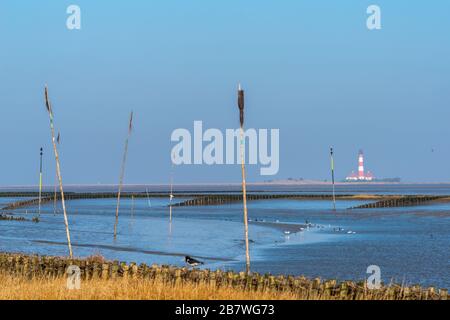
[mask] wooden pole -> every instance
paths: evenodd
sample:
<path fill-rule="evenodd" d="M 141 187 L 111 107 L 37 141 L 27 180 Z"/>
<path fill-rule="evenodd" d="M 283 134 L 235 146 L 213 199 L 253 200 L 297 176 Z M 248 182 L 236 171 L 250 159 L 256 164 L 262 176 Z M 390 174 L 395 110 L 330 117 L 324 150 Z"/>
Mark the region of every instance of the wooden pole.
<path fill-rule="evenodd" d="M 242 182 L 243 197 L 244 217 L 244 233 L 245 239 L 246 261 L 246 273 L 249 274 L 250 272 L 250 259 L 249 250 L 248 227 L 247 199 L 246 194 L 246 184 L 245 163 L 245 159 L 244 155 L 245 151 L 244 128 L 244 92 L 241 87 L 239 83 L 238 94 L 238 105 L 240 112 L 240 148 L 241 160 Z"/>
<path fill-rule="evenodd" d="M 149 208 L 151 208 L 151 203 L 149 195 L 148 188 L 146 188 L 146 192 L 148 203 Z"/>
<path fill-rule="evenodd" d="M 56 214 L 57 210 L 57 184 L 58 176 L 56 171 L 55 173 L 55 177 L 54 194 L 54 215 Z M 57 145 L 61 144 L 60 143 L 60 134 L 58 131 L 57 141 Z"/>
<path fill-rule="evenodd" d="M 132 197 L 131 202 L 132 200 L 131 207 L 131 217 L 134 218 L 134 195 L 132 195 Z"/>
<path fill-rule="evenodd" d="M 55 175 L 54 195 L 54 214 L 56 214 L 57 200 L 57 182 L 58 178 L 57 177 L 57 172 Z"/>
<path fill-rule="evenodd" d="M 171 174 L 170 179 L 170 187 L 169 204 L 169 221 L 171 224 L 172 220 L 172 201 L 174 197 L 173 194 L 173 183 L 174 159 L 174 154 L 172 154 Z"/>
<path fill-rule="evenodd" d="M 333 149 L 331 146 L 330 151 L 331 167 L 332 185 L 332 192 L 333 206 L 333 210 L 336 210 L 336 206 L 335 189 L 334 171 L 334 162 L 333 153 Z"/>
<path fill-rule="evenodd" d="M 63 210 L 65 227 L 70 258 L 72 259 L 73 255 L 71 243 L 69 227 L 67 215 L 64 198 L 64 194 L 61 173 L 60 166 L 60 162 L 58 153 L 55 139 L 53 119 L 53 114 L 50 102 L 48 96 L 48 89 L 45 85 L 45 101 L 50 120 L 50 126 L 52 139 L 52 143 L 54 151 L 56 162 L 56 170 L 60 189 L 62 206 Z"/>
<path fill-rule="evenodd" d="M 119 211 L 120 204 L 120 200 L 123 183 L 123 179 L 125 170 L 125 166 L 127 157 L 128 145 L 129 138 L 131 134 L 132 128 L 133 112 L 131 112 L 130 115 L 129 123 L 129 127 L 127 137 L 125 143 L 124 151 L 123 156 L 121 170 L 117 200 L 116 213 L 115 217 L 114 232 L 114 239 L 116 239 L 117 235 L 117 230 Z"/>
<path fill-rule="evenodd" d="M 41 210 L 42 192 L 42 163 L 43 149 L 41 146 L 40 151 L 40 166 L 39 183 L 39 195 L 38 212 L 38 218 L 40 218 Z"/>

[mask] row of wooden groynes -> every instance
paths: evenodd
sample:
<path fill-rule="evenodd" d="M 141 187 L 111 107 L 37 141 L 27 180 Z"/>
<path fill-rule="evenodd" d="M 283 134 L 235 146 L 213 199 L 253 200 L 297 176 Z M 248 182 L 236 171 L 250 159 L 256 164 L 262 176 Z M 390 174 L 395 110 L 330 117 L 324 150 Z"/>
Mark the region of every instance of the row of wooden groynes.
<path fill-rule="evenodd" d="M 1 193 L 0 196 L 5 197 L 35 197 L 31 199 L 20 200 L 10 203 L 3 207 L 1 210 L 12 210 L 26 207 L 35 206 L 39 204 L 39 200 L 37 193 Z M 117 193 L 107 192 L 109 193 L 65 193 L 65 200 L 93 199 L 113 198 L 117 198 Z M 168 194 L 151 194 L 147 195 L 146 193 L 124 193 L 120 196 L 123 198 L 129 198 L 133 197 L 137 198 L 152 197 L 168 197 Z M 41 204 L 49 203 L 55 200 L 55 194 L 46 192 L 41 194 Z M 56 194 L 56 200 L 61 200 L 61 195 L 58 191 Z"/>
<path fill-rule="evenodd" d="M 429 202 L 450 197 L 446 196 L 426 196 L 422 195 L 406 196 L 386 196 L 378 195 L 373 198 L 379 201 L 362 204 L 348 209 L 381 208 L 411 206 L 423 204 Z M 206 194 L 185 193 L 181 194 L 175 194 L 176 198 L 189 198 L 186 200 L 172 203 L 172 206 L 189 206 L 218 205 L 242 201 L 242 194 L 237 193 L 233 194 Z M 289 199 L 306 200 L 331 200 L 333 196 L 326 194 L 280 194 L 258 193 L 248 193 L 247 200 Z M 113 198 L 117 197 L 117 193 L 108 192 L 103 193 L 66 193 L 65 200 L 90 199 Z M 20 200 L 9 204 L 1 209 L 3 210 L 12 210 L 36 205 L 40 202 L 37 197 L 32 199 Z M 123 198 L 169 197 L 167 193 L 139 193 L 122 193 Z M 46 192 L 42 194 L 41 204 L 47 203 L 54 200 L 54 194 Z M 344 194 L 338 194 L 335 199 L 356 199 L 354 195 Z M 8 196 L 31 196 L 33 193 L 24 193 L 16 194 L 12 193 Z M 60 195 L 58 192 L 55 197 L 60 201 Z M 1 196 L 5 196 L 9 194 L 0 194 Z"/>
<path fill-rule="evenodd" d="M 108 262 L 96 262 L 96 260 L 82 259 L 73 259 L 45 256 L 34 256 L 6 253 L 0 253 L 0 272 L 12 275 L 25 276 L 29 278 L 37 277 L 48 278 L 65 277 L 69 266 L 75 265 L 79 267 L 81 280 L 102 279 L 106 280 L 120 278 L 158 280 L 170 285 L 186 283 L 202 283 L 217 287 L 229 287 L 244 290 L 253 291 L 288 292 L 303 298 L 342 299 L 363 299 L 367 298 L 388 299 L 420 299 L 447 300 L 449 296 L 447 289 L 423 288 L 419 286 L 404 287 L 397 285 L 384 286 L 377 290 L 369 290 L 363 282 L 357 283 L 350 281 L 339 282 L 335 280 L 322 281 L 318 278 L 314 279 L 308 279 L 304 277 L 284 276 L 285 275 L 275 276 L 268 274 L 253 273 L 249 275 L 243 272 L 237 273 L 229 271 L 216 271 L 182 268 L 171 266 L 162 266 L 120 262 L 116 261 Z"/>
<path fill-rule="evenodd" d="M 355 209 L 378 208 L 400 207 L 411 206 L 415 206 L 423 204 L 443 198 L 442 196 L 404 196 L 400 197 L 388 199 L 385 199 L 378 201 L 357 206 L 350 208 L 351 209 Z"/>
<path fill-rule="evenodd" d="M 205 195 L 196 197 L 182 202 L 174 203 L 173 206 L 191 206 L 214 205 L 219 205 L 221 204 L 238 202 L 243 201 L 242 194 L 216 194 L 214 195 Z M 253 194 L 249 193 L 251 194 L 247 194 L 247 201 L 258 200 L 280 199 L 315 200 L 331 200 L 333 196 L 325 194 L 301 194 L 303 195 L 295 194 Z M 336 198 L 348 197 L 351 195 L 340 195 Z"/>
<path fill-rule="evenodd" d="M 208 205 L 228 203 L 242 201 L 242 194 L 205 194 L 179 193 L 174 196 L 178 198 L 192 198 L 187 200 L 172 204 L 174 206 Z M 251 193 L 247 195 L 247 200 L 283 199 L 289 198 L 300 199 L 316 199 L 320 200 L 331 199 L 331 195 L 323 194 L 307 194 L 303 195 L 291 194 L 277 194 L 259 193 L 251 194 Z M 65 193 L 65 200 L 90 199 L 115 198 L 117 197 L 117 193 L 108 192 L 104 193 Z M 2 210 L 11 210 L 38 205 L 39 202 L 39 198 L 33 198 L 31 199 L 19 200 L 9 204 L 2 208 Z M 133 197 L 138 198 L 153 198 L 157 197 L 168 198 L 170 194 L 166 193 L 122 193 L 121 198 L 129 198 Z M 54 200 L 55 194 L 47 192 L 42 194 L 41 200 L 41 204 L 49 203 Z M 9 193 L 5 194 L 1 194 L 1 196 L 20 197 L 36 197 L 35 193 Z M 62 199 L 59 192 L 55 195 L 57 200 Z M 338 197 L 347 197 L 350 195 L 341 195 Z"/>

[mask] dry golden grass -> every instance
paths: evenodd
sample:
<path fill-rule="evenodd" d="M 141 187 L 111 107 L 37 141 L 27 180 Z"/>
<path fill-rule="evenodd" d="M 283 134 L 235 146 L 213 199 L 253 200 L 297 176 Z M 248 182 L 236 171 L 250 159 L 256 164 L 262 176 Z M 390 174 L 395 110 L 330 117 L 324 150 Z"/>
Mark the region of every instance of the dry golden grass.
<path fill-rule="evenodd" d="M 205 283 L 201 284 L 185 283 L 175 285 L 165 283 L 159 280 L 119 278 L 106 280 L 100 279 L 81 281 L 81 286 L 79 290 L 67 288 L 67 281 L 66 277 L 54 278 L 41 277 L 30 279 L 23 276 L 13 276 L 0 272 L 0 300 L 306 300 L 311 299 L 315 300 L 334 299 L 381 300 L 406 299 L 401 295 L 391 296 L 386 290 L 374 291 L 369 290 L 359 295 L 351 297 L 345 295 L 343 297 L 320 294 L 313 290 L 307 290 L 301 294 L 297 292 L 251 291 L 230 287 L 215 287 Z M 424 299 L 424 297 L 418 296 L 405 298 L 408 299 Z"/>
<path fill-rule="evenodd" d="M 296 299 L 295 295 L 291 293 L 270 293 L 254 292 L 250 293 L 245 291 L 231 288 L 220 288 L 216 289 L 209 285 L 203 284 L 198 285 L 192 284 L 168 285 L 161 282 L 150 280 L 137 280 L 120 278 L 113 280 L 103 280 L 99 279 L 95 280 L 82 281 L 80 290 L 71 290 L 67 289 L 65 278 L 48 279 L 42 278 L 36 278 L 29 280 L 23 277 L 0 274 L 0 300 L 12 299 L 13 300 L 65 300 L 69 299 L 86 300 L 109 300 L 114 299 L 127 300 L 131 299 L 135 300 L 172 299 L 190 300 L 194 299 L 205 300 L 211 299 L 216 300 L 222 299 L 227 300 L 240 299 L 244 300 L 257 299 Z"/>

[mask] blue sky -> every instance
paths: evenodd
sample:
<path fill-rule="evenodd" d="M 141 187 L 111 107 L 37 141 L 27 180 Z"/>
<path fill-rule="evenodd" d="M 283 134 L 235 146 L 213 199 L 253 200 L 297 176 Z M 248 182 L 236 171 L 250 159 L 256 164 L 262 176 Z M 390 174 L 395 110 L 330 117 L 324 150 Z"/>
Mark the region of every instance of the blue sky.
<path fill-rule="evenodd" d="M 329 179 L 328 146 L 335 146 L 336 177 L 341 180 L 356 167 L 357 153 L 361 147 L 366 153 L 366 167 L 379 177 L 402 177 L 404 181 L 430 182 L 450 181 L 450 125 L 450 43 L 448 39 L 450 2 L 446 1 L 324 1 L 229 0 L 225 1 L 190 0 L 116 1 L 17 1 L 5 0 L 0 2 L 0 140 L 1 150 L 0 185 L 37 184 L 39 146 L 44 146 L 44 183 L 54 184 L 54 159 L 51 149 L 48 121 L 43 102 L 43 86 L 48 84 L 62 143 L 60 149 L 64 182 L 69 184 L 90 183 L 117 183 L 129 112 L 135 111 L 135 128 L 130 143 L 125 183 L 169 183 L 171 132 L 178 127 L 192 129 L 194 120 L 202 120 L 205 128 L 232 128 L 238 125 L 235 91 L 238 81 L 246 88 L 246 127 L 280 128 L 280 171 L 276 177 L 260 177 L 259 166 L 248 166 L 248 181 L 293 177 Z M 190 166 L 175 167 L 175 182 L 240 182 L 239 166 Z M 366 8 L 371 4 L 380 5 L 382 12 L 382 30 L 370 31 L 366 28 Z M 66 29 L 66 8 L 71 4 L 80 5 L 82 30 Z"/>

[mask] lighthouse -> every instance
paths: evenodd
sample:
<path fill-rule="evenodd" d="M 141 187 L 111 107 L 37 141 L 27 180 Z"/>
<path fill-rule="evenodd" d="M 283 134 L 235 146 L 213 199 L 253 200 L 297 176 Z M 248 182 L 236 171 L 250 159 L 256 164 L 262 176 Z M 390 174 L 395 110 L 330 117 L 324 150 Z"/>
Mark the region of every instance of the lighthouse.
<path fill-rule="evenodd" d="M 361 150 L 359 150 L 358 159 L 358 180 L 365 180 L 364 166 L 364 162 L 363 151 Z"/>
<path fill-rule="evenodd" d="M 358 171 L 356 174 L 353 170 L 352 173 L 346 177 L 346 181 L 372 181 L 374 178 L 373 174 L 369 171 L 365 172 L 364 169 L 364 155 L 362 150 L 359 150 L 358 157 Z"/>

